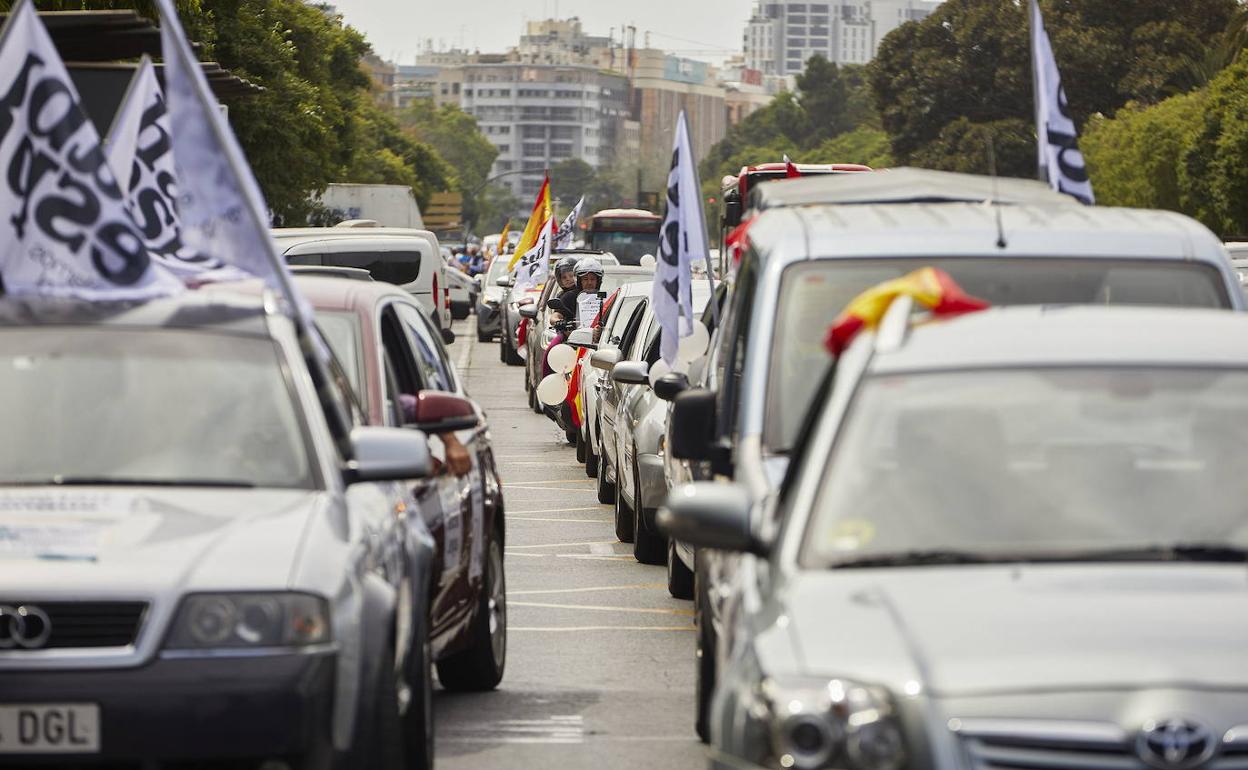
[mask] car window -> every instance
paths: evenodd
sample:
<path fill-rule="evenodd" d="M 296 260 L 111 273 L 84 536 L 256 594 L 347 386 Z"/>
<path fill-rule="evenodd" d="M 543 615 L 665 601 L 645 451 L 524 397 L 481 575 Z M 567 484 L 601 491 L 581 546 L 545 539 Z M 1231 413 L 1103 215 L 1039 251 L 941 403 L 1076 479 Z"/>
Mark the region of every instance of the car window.
<path fill-rule="evenodd" d="M 1206 264 L 1154 260 L 1015 258 L 1002 259 L 966 258 L 899 258 L 872 260 L 828 259 L 805 262 L 787 267 L 782 276 L 769 363 L 769 378 L 763 444 L 773 451 L 788 451 L 806 415 L 811 396 L 829 362 L 824 342 L 828 326 L 852 299 L 867 288 L 925 266 L 943 268 L 966 292 L 996 305 L 1090 304 L 1152 305 L 1215 308 L 1230 307 L 1220 272 Z"/>
<path fill-rule="evenodd" d="M 454 379 L 441 340 L 432 332 L 427 321 L 415 307 L 408 304 L 395 302 L 396 310 L 406 329 L 424 387 L 451 392 L 455 389 Z"/>
<path fill-rule="evenodd" d="M 398 317 L 394 303 L 383 305 L 380 317 L 380 328 L 383 348 L 389 360 L 400 393 L 414 395 L 424 388 L 423 369 L 417 362 L 404 329 L 404 325 Z"/>
<path fill-rule="evenodd" d="M 627 348 L 626 360 L 639 360 L 643 358 L 643 353 L 651 341 L 657 327 L 653 320 L 653 315 L 647 307 L 642 316 L 639 324 L 633 332 Z"/>
<path fill-rule="evenodd" d="M 738 429 L 739 404 L 741 381 L 745 363 L 750 322 L 756 290 L 758 257 L 752 250 L 743 257 L 724 323 L 723 332 L 720 336 L 722 348 L 719 352 L 716 364 L 717 404 L 718 436 L 735 436 Z"/>
<path fill-rule="evenodd" d="M 646 300 L 641 296 L 626 296 L 616 303 L 617 307 L 613 308 L 613 318 L 609 319 L 611 323 L 608 329 L 609 336 L 607 340 L 607 344 L 619 346 L 623 339 L 624 330 L 633 319 L 641 310 Z"/>
<path fill-rule="evenodd" d="M 272 340 L 187 331 L 78 328 L 72 333 L 39 329 L 0 332 L 0 403 L 9 404 L 4 420 L 5 441 L 0 441 L 0 484 L 79 482 L 313 488 L 314 473 L 299 400 L 284 374 L 285 362 Z"/>
<path fill-rule="evenodd" d="M 404 251 L 323 253 L 315 255 L 304 254 L 287 258 L 290 264 L 314 264 L 365 269 L 378 281 L 398 285 L 410 284 L 417 280 L 421 272 L 422 255 L 420 251 L 414 250 L 402 250 Z M 317 259 L 315 262 L 304 261 L 296 262 L 296 260 Z"/>
<path fill-rule="evenodd" d="M 362 329 L 358 315 L 353 311 L 316 311 L 316 322 L 334 355 L 342 367 L 354 393 L 361 396 L 365 393 L 364 382 L 364 361 L 362 347 Z"/>

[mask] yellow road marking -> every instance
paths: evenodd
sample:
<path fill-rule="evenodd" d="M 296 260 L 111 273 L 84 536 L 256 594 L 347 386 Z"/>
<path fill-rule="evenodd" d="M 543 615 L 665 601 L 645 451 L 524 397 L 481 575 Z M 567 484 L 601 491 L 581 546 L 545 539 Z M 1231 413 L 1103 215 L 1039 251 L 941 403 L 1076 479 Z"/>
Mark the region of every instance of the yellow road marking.
<path fill-rule="evenodd" d="M 606 544 L 612 544 L 618 542 L 617 540 L 610 540 L 608 541 L 570 542 L 565 542 L 546 544 L 511 546 L 507 546 L 505 550 L 522 549 L 534 549 L 556 547 L 583 546 Z"/>
<path fill-rule="evenodd" d="M 567 627 L 528 627 L 508 626 L 508 632 L 577 632 L 600 631 L 652 631 L 675 632 L 692 632 L 696 630 L 694 626 L 589 626 Z"/>
<path fill-rule="evenodd" d="M 592 605 L 572 605 L 536 602 L 511 601 L 508 605 L 513 606 L 542 608 L 584 610 L 607 612 L 614 612 L 648 614 L 660 614 L 693 617 L 694 611 L 690 609 L 662 608 L 642 608 Z"/>
<path fill-rule="evenodd" d="M 645 583 L 643 584 L 636 584 L 612 586 L 585 587 L 581 588 L 535 590 L 508 592 L 508 596 L 534 595 L 580 593 L 619 590 L 658 589 L 667 589 L 666 583 Z"/>

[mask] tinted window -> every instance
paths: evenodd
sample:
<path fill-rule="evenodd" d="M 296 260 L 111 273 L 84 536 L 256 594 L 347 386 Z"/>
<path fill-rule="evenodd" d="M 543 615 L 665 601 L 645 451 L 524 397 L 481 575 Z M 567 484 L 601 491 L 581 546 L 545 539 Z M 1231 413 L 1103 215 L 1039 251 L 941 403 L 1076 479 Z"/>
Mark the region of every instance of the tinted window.
<path fill-rule="evenodd" d="M 352 389 L 356 394 L 363 394 L 363 356 L 361 346 L 361 330 L 358 316 L 354 313 L 337 311 L 317 311 L 316 316 L 317 324 L 335 356 L 345 372 Z"/>
<path fill-rule="evenodd" d="M 858 292 L 926 265 L 945 269 L 966 292 L 997 305 L 1072 304 L 1111 304 L 1222 308 L 1230 306 L 1220 273 L 1208 265 L 1192 262 L 1133 261 L 1110 259 L 1006 259 L 910 258 L 874 260 L 825 259 L 795 265 L 786 269 L 781 286 L 771 356 L 764 443 L 778 452 L 791 447 L 819 378 L 810 374 L 822 372 L 829 363 L 824 341 L 829 325 Z"/>
<path fill-rule="evenodd" d="M 398 285 L 414 283 L 420 274 L 422 255 L 417 251 L 391 251 L 387 252 L 356 252 L 326 253 L 318 255 L 302 255 L 287 258 L 291 264 L 319 264 L 331 266 L 359 268 L 367 270 L 375 280 Z M 318 258 L 319 262 L 295 262 L 296 259 L 302 259 Z"/>
<path fill-rule="evenodd" d="M 642 256 L 648 254 L 657 257 L 659 238 L 656 222 L 656 231 L 647 233 L 643 232 L 595 231 L 590 236 L 589 247 L 613 254 L 622 265 L 638 265 Z"/>
<path fill-rule="evenodd" d="M 68 335 L 62 330 L 0 332 L 0 403 L 9 405 L 4 420 L 5 441 L 0 441 L 0 484 L 87 481 L 145 484 L 216 485 L 300 488 L 312 487 L 311 465 L 300 419 L 276 346 L 268 340 L 185 331 L 130 331 L 81 328 Z"/>
<path fill-rule="evenodd" d="M 449 391 L 454 389 L 454 382 L 450 372 L 450 367 L 440 341 L 431 332 L 426 321 L 416 308 L 406 304 L 396 304 L 398 315 L 407 329 L 424 387 L 438 390 Z"/>

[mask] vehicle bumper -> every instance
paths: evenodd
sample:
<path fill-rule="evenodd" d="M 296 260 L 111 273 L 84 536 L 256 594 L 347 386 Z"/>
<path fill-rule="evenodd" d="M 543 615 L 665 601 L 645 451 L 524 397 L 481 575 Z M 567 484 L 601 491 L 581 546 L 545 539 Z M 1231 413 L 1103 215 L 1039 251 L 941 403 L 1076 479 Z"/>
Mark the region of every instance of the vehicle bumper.
<path fill-rule="evenodd" d="M 501 318 L 501 313 L 498 306 L 493 306 L 482 303 L 477 303 L 476 307 L 478 332 L 483 333 L 496 334 L 502 329 Z"/>
<path fill-rule="evenodd" d="M 167 762 L 227 760 L 238 762 L 284 761 L 303 770 L 333 767 L 334 753 L 331 743 L 336 658 L 333 652 L 232 657 L 159 659 L 138 669 L 54 671 L 6 671 L 1 674 L 0 701 L 3 705 L 70 703 L 94 703 L 100 707 L 100 752 L 92 754 L 0 755 L 0 765 L 19 760 L 23 765 L 46 766 L 143 761 Z"/>
<path fill-rule="evenodd" d="M 633 502 L 640 505 L 641 517 L 648 531 L 657 531 L 654 519 L 657 509 L 665 500 L 667 493 L 667 487 L 665 479 L 663 458 L 657 455 L 639 453 L 635 459 L 640 487 L 641 500 Z"/>

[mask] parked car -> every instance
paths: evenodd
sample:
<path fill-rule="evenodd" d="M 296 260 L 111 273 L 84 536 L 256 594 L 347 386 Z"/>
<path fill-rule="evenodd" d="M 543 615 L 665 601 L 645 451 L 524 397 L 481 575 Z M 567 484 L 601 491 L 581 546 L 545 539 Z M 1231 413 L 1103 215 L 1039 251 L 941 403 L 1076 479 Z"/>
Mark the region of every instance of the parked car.
<path fill-rule="evenodd" d="M 730 617 L 736 642 L 715 690 L 710 731 L 712 768 L 937 767 L 1228 767 L 1245 754 L 1248 679 L 1239 646 L 1248 594 L 1243 578 L 1248 546 L 1242 504 L 1248 485 L 1241 449 L 1248 423 L 1248 318 L 1209 310 L 1110 307 L 1006 308 L 911 328 L 908 302 L 900 301 L 874 333 L 866 333 L 838 360 L 835 379 L 826 379 L 780 495 L 762 501 L 741 485 L 700 483 L 675 489 L 658 521 L 669 535 L 701 546 L 743 554 L 737 585 L 744 609 Z M 762 531 L 753 524 L 761 516 L 778 527 Z"/>
<path fill-rule="evenodd" d="M 507 258 L 503 257 L 494 258 L 485 274 L 480 277 L 476 308 L 477 339 L 481 342 L 488 342 L 501 332 L 502 325 L 502 306 L 504 297 L 509 288 L 510 279 L 507 270 Z"/>
<path fill-rule="evenodd" d="M 1244 294 L 1217 238 L 1197 222 L 1177 213 L 1061 204 L 987 205 L 955 202 L 840 206 L 815 205 L 767 210 L 753 220 L 716 345 L 715 389 L 692 389 L 678 396 L 671 413 L 672 431 L 694 437 L 682 459 L 695 461 L 705 476 L 737 481 L 761 501 L 772 495 L 786 471 L 792 446 L 805 420 L 810 399 L 826 365 L 824 332 L 843 307 L 865 288 L 924 266 L 942 267 L 966 292 L 996 304 L 1123 304 L 1244 309 Z M 734 554 L 699 553 L 696 560 L 698 591 L 695 608 L 702 650 L 700 659 L 708 669 L 716 664 L 722 605 L 731 600 L 731 574 L 738 559 Z M 710 679 L 699 691 L 699 724 L 704 735 Z M 866 180 L 870 174 L 839 176 L 838 181 Z"/>
<path fill-rule="evenodd" d="M 459 268 L 457 263 L 453 264 L 444 259 L 444 273 L 449 291 L 451 315 L 454 320 L 461 320 L 469 317 L 476 302 L 476 296 L 480 286 L 477 281 Z"/>
<path fill-rule="evenodd" d="M 1248 286 L 1248 241 L 1232 241 L 1225 244 L 1227 250 L 1233 266 L 1240 280 L 1242 286 Z"/>
<path fill-rule="evenodd" d="M 0 400 L 9 405 L 0 457 L 0 613 L 5 619 L 0 654 L 0 763 L 149 766 L 294 764 L 306 768 L 379 767 L 405 755 L 408 769 L 432 766 L 431 658 L 427 623 L 433 543 L 401 481 L 427 476 L 431 462 L 424 433 L 363 425 L 344 375 L 313 378 L 293 323 L 256 298 L 202 291 L 140 304 L 8 297 L 0 301 Z"/>

